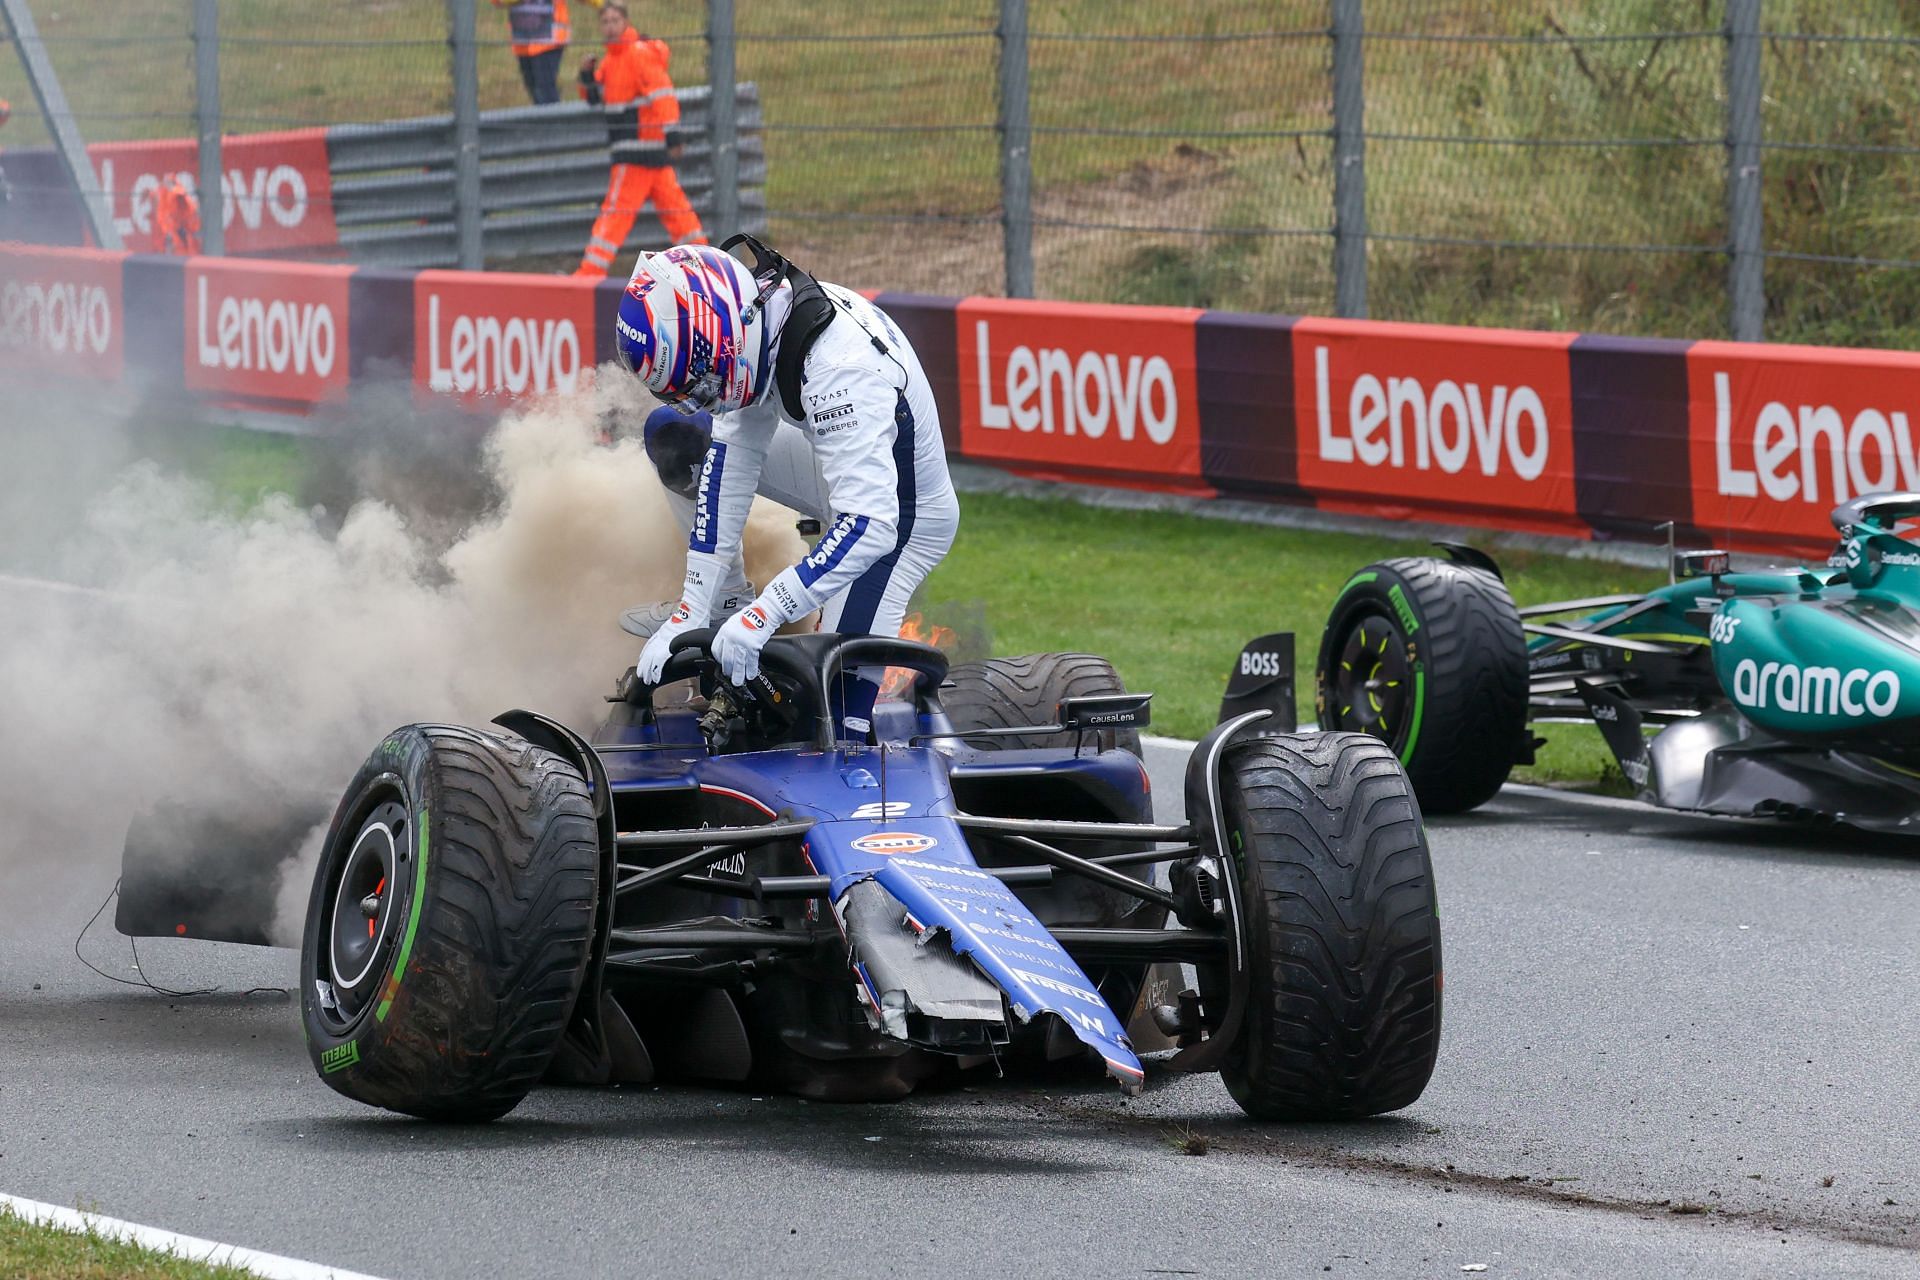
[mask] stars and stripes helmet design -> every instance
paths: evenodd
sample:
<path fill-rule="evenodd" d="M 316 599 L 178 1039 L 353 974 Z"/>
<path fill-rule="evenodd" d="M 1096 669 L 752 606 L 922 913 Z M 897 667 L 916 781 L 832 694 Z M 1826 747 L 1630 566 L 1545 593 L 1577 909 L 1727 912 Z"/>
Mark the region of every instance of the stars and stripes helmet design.
<path fill-rule="evenodd" d="M 757 401 L 770 381 L 769 344 L 762 307 L 756 303 L 762 289 L 746 266 L 722 250 L 708 246 L 683 246 L 642 256 L 622 298 L 616 322 L 616 353 L 622 365 L 642 380 L 657 398 L 688 413 L 733 411 Z"/>

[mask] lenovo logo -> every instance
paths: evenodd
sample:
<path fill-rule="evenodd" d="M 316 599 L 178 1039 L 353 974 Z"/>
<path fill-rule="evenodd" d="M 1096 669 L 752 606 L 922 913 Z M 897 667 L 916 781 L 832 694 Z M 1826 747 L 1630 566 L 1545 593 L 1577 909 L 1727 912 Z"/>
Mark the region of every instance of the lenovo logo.
<path fill-rule="evenodd" d="M 1443 378 L 1428 385 L 1416 376 L 1356 375 L 1343 405 L 1333 404 L 1328 347 L 1316 344 L 1313 349 L 1318 454 L 1320 461 L 1489 477 L 1506 473 L 1526 482 L 1537 479 L 1547 470 L 1551 443 L 1548 415 L 1540 393 L 1522 382 L 1511 386 Z"/>
<path fill-rule="evenodd" d="M 467 394 L 572 392 L 578 387 L 581 370 L 581 336 L 573 320 L 454 311 L 449 319 L 443 319 L 441 293 L 428 294 L 428 385 L 433 391 Z"/>
<path fill-rule="evenodd" d="M 1829 507 L 1861 494 L 1920 487 L 1920 466 L 1907 413 L 1863 406 L 1849 420 L 1833 404 L 1766 400 L 1750 421 L 1736 425 L 1729 373 L 1713 372 L 1716 485 L 1720 496 L 1752 498 L 1761 495 L 1778 502 L 1795 501 Z"/>
<path fill-rule="evenodd" d="M 976 373 L 981 428 L 1082 436 L 1096 440 L 1109 436 L 1126 443 L 1140 438 L 1161 446 L 1172 442 L 1179 427 L 1180 401 L 1172 366 L 1164 356 L 1119 355 L 1092 350 L 1073 351 L 1065 347 L 1014 345 L 996 368 L 992 352 L 989 320 L 976 320 Z"/>
<path fill-rule="evenodd" d="M 10 281 L 0 290 L 0 346 L 32 350 L 54 356 L 105 355 L 111 350 L 114 336 L 114 306 L 106 288 L 81 282 L 52 280 L 26 283 Z"/>
<path fill-rule="evenodd" d="M 258 231 L 268 224 L 287 229 L 297 228 L 307 221 L 310 203 L 307 181 L 299 169 L 287 164 L 253 167 L 251 172 L 235 168 L 221 175 L 220 184 L 222 227 L 232 227 L 237 219 L 247 231 Z M 116 229 L 123 235 L 152 233 L 159 189 L 165 179 L 176 176 L 198 200 L 197 177 L 193 172 L 141 171 L 133 178 L 122 205 L 116 191 L 116 160 L 98 160 L 100 185 L 116 208 L 125 207 L 126 213 L 115 218 Z"/>
<path fill-rule="evenodd" d="M 196 355 L 201 369 L 247 371 L 326 379 L 333 373 L 340 347 L 333 308 L 325 302 L 295 301 L 232 292 L 213 303 L 208 276 L 197 279 Z"/>

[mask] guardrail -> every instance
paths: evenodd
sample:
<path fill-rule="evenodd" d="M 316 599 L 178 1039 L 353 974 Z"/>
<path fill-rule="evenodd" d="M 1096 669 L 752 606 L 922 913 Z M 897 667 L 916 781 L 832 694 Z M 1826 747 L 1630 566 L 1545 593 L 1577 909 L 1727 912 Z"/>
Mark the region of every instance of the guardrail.
<path fill-rule="evenodd" d="M 230 137 L 223 141 L 222 209 L 230 254 L 340 258 L 367 265 L 413 268 L 447 267 L 458 261 L 454 205 L 454 117 L 450 115 Z M 610 157 L 603 110 L 575 102 L 479 112 L 481 237 L 484 258 L 493 262 L 582 250 L 608 183 Z M 179 174 L 193 186 L 196 167 L 193 139 L 99 144 L 86 149 L 128 250 L 160 249 L 153 198 L 163 175 Z M 50 149 L 9 150 L 3 160 L 17 200 L 0 208 L 0 239 L 65 246 L 87 243 L 79 206 Z M 696 212 L 709 220 L 714 202 L 712 148 L 707 137 L 712 93 L 705 85 L 679 89 L 685 150 L 673 167 Z M 742 230 L 764 232 L 766 164 L 758 86 L 748 82 L 737 89 L 740 219 Z M 671 242 L 650 209 L 638 218 L 628 251 L 663 248 Z"/>
<path fill-rule="evenodd" d="M 485 257 L 492 261 L 582 249 L 607 184 L 609 167 L 605 119 L 601 109 L 577 102 L 544 107 L 526 107 L 480 112 L 482 243 Z M 337 126 L 327 130 L 328 163 L 339 242 L 355 262 L 404 267 L 446 267 L 457 261 L 454 203 L 454 118 L 451 114 L 370 125 Z M 673 167 L 695 210 L 706 218 L 712 209 L 712 151 L 706 135 L 711 93 L 705 85 L 678 90 L 686 146 Z M 766 167 L 758 86 L 746 83 L 737 90 L 742 228 L 764 232 Z M 649 210 L 640 220 L 629 249 L 665 247 L 670 241 Z"/>
<path fill-rule="evenodd" d="M 1671 520 L 1690 543 L 1823 555 L 1833 540 L 1827 512 L 1863 492 L 1920 488 L 1920 354 L 1703 341 L 1691 342 L 1135 307 L 879 293 L 876 299 L 909 336 L 933 386 L 948 453 L 1041 478 L 1313 506 L 1369 516 L 1654 541 Z M 490 411 L 524 397 L 580 391 L 612 355 L 612 322 L 625 281 L 151 256 L 0 245 L 0 377 L 135 381 L 143 391 L 296 414 L 394 377 Z"/>

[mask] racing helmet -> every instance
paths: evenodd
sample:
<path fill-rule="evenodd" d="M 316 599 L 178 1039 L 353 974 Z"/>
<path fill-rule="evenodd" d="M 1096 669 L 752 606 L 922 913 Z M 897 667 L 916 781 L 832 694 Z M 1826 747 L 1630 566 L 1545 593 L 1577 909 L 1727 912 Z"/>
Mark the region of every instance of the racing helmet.
<path fill-rule="evenodd" d="M 642 380 L 654 396 L 688 414 L 729 412 L 757 402 L 771 381 L 770 336 L 766 326 L 763 289 L 748 268 L 730 254 L 709 246 L 683 246 L 642 256 L 620 302 L 616 323 L 616 354 L 622 366 Z"/>

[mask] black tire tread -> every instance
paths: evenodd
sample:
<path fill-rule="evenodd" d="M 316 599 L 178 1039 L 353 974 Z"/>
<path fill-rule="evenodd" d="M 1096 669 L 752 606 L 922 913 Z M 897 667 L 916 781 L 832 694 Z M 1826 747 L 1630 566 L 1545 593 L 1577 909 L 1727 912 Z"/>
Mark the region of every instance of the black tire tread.
<path fill-rule="evenodd" d="M 1503 580 L 1485 570 L 1438 558 L 1404 557 L 1379 562 L 1367 568 L 1402 583 L 1421 628 L 1413 638 L 1419 646 L 1426 675 L 1425 703 L 1420 737 L 1405 767 L 1425 812 L 1437 814 L 1471 811 L 1493 797 L 1504 784 L 1518 758 L 1526 732 L 1528 685 L 1526 641 L 1518 611 Z M 1331 624 L 1319 657 L 1323 681 L 1332 656 L 1328 650 L 1345 637 L 1334 637 Z M 1322 728 L 1332 728 L 1330 708 L 1322 708 Z"/>
<path fill-rule="evenodd" d="M 953 666 L 947 678 L 951 687 L 941 689 L 942 703 L 955 725 L 970 728 L 1010 728 L 1054 723 L 1058 703 L 1065 698 L 1124 692 L 1124 684 L 1109 660 L 1089 653 L 1065 652 L 998 658 Z M 1060 738 L 1034 735 L 975 739 L 973 745 L 985 750 L 1003 750 L 1058 747 Z M 1100 730 L 1095 736 L 1099 750 L 1121 749 L 1140 755 L 1140 736 L 1136 729 Z"/>
<path fill-rule="evenodd" d="M 468 1121 L 494 1119 L 515 1107 L 537 1083 L 559 1043 L 584 978 L 591 943 L 599 864 L 597 830 L 586 784 L 568 761 L 520 739 L 452 726 L 414 726 L 431 743 L 428 875 L 418 936 L 385 1033 L 353 1070 L 322 1077 L 357 1100 L 425 1118 Z"/>
<path fill-rule="evenodd" d="M 1440 936 L 1431 864 L 1418 805 L 1398 762 L 1385 744 L 1367 734 L 1333 733 L 1260 739 L 1229 749 L 1222 788 L 1230 829 L 1241 833 L 1252 992 L 1241 1037 L 1221 1070 L 1229 1091 L 1249 1114 L 1260 1119 L 1320 1120 L 1357 1118 L 1403 1108 L 1419 1098 L 1431 1075 L 1438 1050 L 1441 1008 Z"/>

